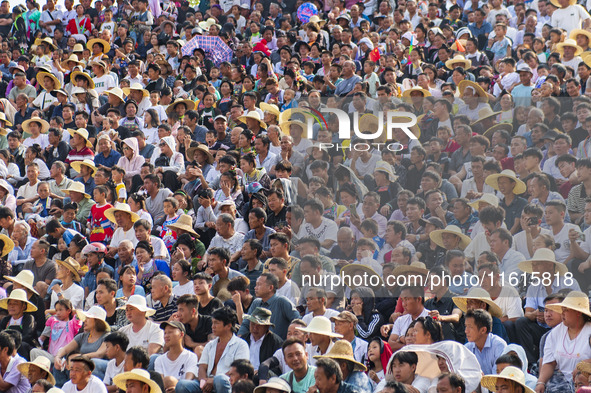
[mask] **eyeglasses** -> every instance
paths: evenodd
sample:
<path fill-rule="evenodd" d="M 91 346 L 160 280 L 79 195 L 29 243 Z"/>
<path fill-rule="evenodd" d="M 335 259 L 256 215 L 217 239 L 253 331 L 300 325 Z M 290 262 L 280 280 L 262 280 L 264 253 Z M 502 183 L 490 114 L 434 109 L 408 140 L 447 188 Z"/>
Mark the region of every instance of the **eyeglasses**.
<path fill-rule="evenodd" d="M 160 147 L 166 146 L 166 143 L 160 143 L 159 146 Z"/>

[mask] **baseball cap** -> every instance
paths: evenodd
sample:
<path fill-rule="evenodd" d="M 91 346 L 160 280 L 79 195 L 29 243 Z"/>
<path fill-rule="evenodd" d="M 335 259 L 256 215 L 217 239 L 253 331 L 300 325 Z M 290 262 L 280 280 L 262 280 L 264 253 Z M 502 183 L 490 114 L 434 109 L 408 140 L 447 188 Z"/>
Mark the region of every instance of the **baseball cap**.
<path fill-rule="evenodd" d="M 184 324 L 178 321 L 165 321 L 160 324 L 160 328 L 163 330 L 168 326 L 175 328 L 180 330 L 181 332 L 186 333 L 186 330 Z"/>
<path fill-rule="evenodd" d="M 343 311 L 337 315 L 330 318 L 331 322 L 341 321 L 342 322 L 351 322 L 355 324 L 359 323 L 358 322 L 358 318 L 352 313 L 348 311 Z"/>

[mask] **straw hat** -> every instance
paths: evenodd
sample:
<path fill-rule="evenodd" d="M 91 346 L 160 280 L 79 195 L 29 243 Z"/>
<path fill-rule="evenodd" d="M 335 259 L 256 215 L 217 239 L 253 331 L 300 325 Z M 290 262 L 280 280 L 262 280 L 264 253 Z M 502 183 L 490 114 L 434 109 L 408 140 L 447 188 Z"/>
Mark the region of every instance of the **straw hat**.
<path fill-rule="evenodd" d="M 199 21 L 198 26 L 205 31 L 208 31 L 211 26 L 217 24 L 215 19 L 211 18 L 209 18 L 205 21 L 200 22 Z"/>
<path fill-rule="evenodd" d="M 210 165 L 214 162 L 214 158 L 207 145 L 203 144 L 199 144 L 199 145 L 191 147 L 187 150 L 187 155 L 189 158 L 193 158 L 196 151 L 202 151 L 207 157 L 207 161 Z"/>
<path fill-rule="evenodd" d="M 271 321 L 272 312 L 265 308 L 261 307 L 257 307 L 250 315 L 246 314 L 245 313 L 244 318 L 251 322 L 259 325 L 270 326 L 274 327 L 275 326 Z"/>
<path fill-rule="evenodd" d="M 78 43 L 76 44 L 75 44 L 72 50 L 73 53 L 82 53 L 84 50 L 84 48 L 82 44 Z"/>
<path fill-rule="evenodd" d="M 366 113 L 359 117 L 358 126 L 361 133 L 365 133 L 368 132 L 372 134 L 378 133 L 378 130 L 382 131 L 384 126 L 383 121 L 380 125 L 380 120 L 377 116 L 372 113 Z M 387 133 L 380 133 L 380 135 L 374 140 L 379 143 L 386 143 Z M 382 129 L 379 129 L 381 125 Z"/>
<path fill-rule="evenodd" d="M 52 50 L 58 49 L 57 48 L 55 44 L 54 44 L 52 39 L 50 37 L 46 37 L 42 39 L 36 39 L 34 44 L 38 46 L 41 45 L 46 45 L 44 44 L 51 46 Z"/>
<path fill-rule="evenodd" d="M 392 273 L 394 276 L 405 275 L 411 274 L 428 275 L 429 271 L 426 266 L 423 262 L 414 261 L 408 265 L 402 265 L 396 266 Z"/>
<path fill-rule="evenodd" d="M 65 69 L 69 68 L 68 67 L 68 63 L 70 62 L 74 62 L 77 66 L 78 65 L 84 66 L 84 63 L 78 60 L 78 56 L 74 54 L 71 54 L 67 59 L 61 62 L 61 66 Z"/>
<path fill-rule="evenodd" d="M 468 204 L 477 211 L 479 211 L 479 203 L 482 202 L 488 203 L 488 204 L 493 206 L 498 207 L 499 203 L 499 200 L 497 196 L 493 194 L 489 193 L 484 193 L 480 196 L 482 197 Z"/>
<path fill-rule="evenodd" d="M 264 102 L 261 102 L 259 106 L 262 111 L 264 112 L 268 112 L 274 115 L 275 115 L 278 119 L 281 113 L 277 105 L 273 104 L 268 104 Z"/>
<path fill-rule="evenodd" d="M 93 177 L 97 170 L 96 166 L 95 166 L 93 161 L 89 159 L 86 159 L 82 161 L 72 161 L 71 166 L 76 172 L 80 172 L 82 166 L 86 166 L 92 170 L 91 177 L 92 175 Z"/>
<path fill-rule="evenodd" d="M 134 83 L 129 86 L 131 87 L 126 87 L 122 89 L 123 93 L 127 96 L 129 96 L 131 91 L 133 90 L 142 91 L 143 97 L 149 97 L 150 93 L 145 89 L 143 87 L 140 83 Z"/>
<path fill-rule="evenodd" d="M 406 123 L 410 120 L 412 120 L 408 117 L 404 116 L 394 116 L 391 121 L 394 123 Z M 417 123 L 411 127 L 407 127 L 413 134 L 414 135 L 419 139 L 421 135 L 421 131 Z"/>
<path fill-rule="evenodd" d="M 558 0 L 551 0 L 550 2 L 556 7 L 558 8 L 562 8 Z M 575 5 L 576 4 L 576 0 L 570 0 L 569 2 L 569 6 Z"/>
<path fill-rule="evenodd" d="M 314 15 L 309 18 L 309 22 L 307 23 L 312 23 L 312 22 L 316 23 L 321 27 L 325 25 L 326 23 L 326 21 L 319 18 L 318 15 Z"/>
<path fill-rule="evenodd" d="M 495 317 L 501 318 L 503 315 L 501 308 L 492 300 L 489 293 L 484 289 L 480 287 L 472 287 L 468 292 L 466 296 L 457 296 L 452 298 L 455 304 L 463 313 L 467 313 L 467 300 L 479 300 L 485 302 L 489 306 L 488 310 L 491 315 Z"/>
<path fill-rule="evenodd" d="M 140 219 L 139 215 L 131 210 L 130 206 L 125 203 L 115 203 L 115 206 L 106 210 L 104 214 L 107 219 L 112 222 L 116 224 L 115 213 L 118 212 L 122 212 L 130 214 L 132 223 L 134 223 Z"/>
<path fill-rule="evenodd" d="M 22 289 L 15 289 L 9 294 L 11 295 L 7 298 L 0 299 L 0 308 L 7 309 L 9 300 L 15 300 L 20 301 L 28 305 L 26 309 L 25 312 L 36 312 L 38 308 L 32 303 L 28 300 L 26 292 Z"/>
<path fill-rule="evenodd" d="M 104 40 L 99 38 L 95 38 L 88 41 L 86 46 L 91 52 L 92 54 L 92 49 L 95 43 L 101 44 L 103 47 L 103 53 L 105 53 L 105 54 L 109 52 L 111 48 L 111 46 L 108 42 Z"/>
<path fill-rule="evenodd" d="M 107 66 L 105 62 L 101 60 L 97 60 L 99 61 L 91 61 L 89 64 L 89 66 L 97 66 L 103 69 L 106 74 L 107 70 Z"/>
<path fill-rule="evenodd" d="M 473 89 L 476 95 L 481 98 L 481 101 L 486 102 L 488 102 L 488 97 L 486 93 L 482 87 L 478 84 L 472 81 L 467 80 L 463 80 L 458 84 L 458 89 L 460 93 L 460 97 L 464 96 L 465 89 L 469 87 Z"/>
<path fill-rule="evenodd" d="M 510 123 L 506 123 L 505 122 L 501 123 L 495 124 L 486 130 L 483 134 L 483 135 L 491 140 L 494 134 L 494 132 L 501 130 L 507 131 L 511 134 L 513 130 L 513 125 Z"/>
<path fill-rule="evenodd" d="M 77 134 L 83 138 L 86 142 L 86 146 L 90 148 L 93 148 L 92 144 L 89 140 L 89 133 L 86 129 L 82 128 L 77 128 L 79 129 L 66 129 L 72 138 L 75 134 Z"/>
<path fill-rule="evenodd" d="M 94 89 L 95 87 L 94 81 L 92 79 L 87 73 L 79 71 L 75 71 L 71 73 L 71 75 L 70 80 L 74 82 L 75 85 L 76 77 L 80 76 L 84 78 L 88 81 L 89 85 L 88 86 L 89 89 Z M 74 94 L 74 92 L 71 93 Z"/>
<path fill-rule="evenodd" d="M 150 393 L 162 393 L 160 388 L 156 382 L 152 380 L 149 372 L 145 370 L 141 369 L 132 369 L 134 370 L 117 375 L 113 377 L 113 382 L 120 390 L 127 391 L 126 381 L 131 380 L 138 381 L 149 385 L 150 389 Z"/>
<path fill-rule="evenodd" d="M 24 376 L 27 377 L 29 374 L 29 370 L 30 366 L 35 366 L 42 370 L 46 372 L 48 376 L 47 379 L 54 386 L 56 382 L 54 377 L 51 372 L 51 361 L 47 357 L 43 356 L 38 356 L 34 361 L 22 363 L 17 366 L 17 370 Z"/>
<path fill-rule="evenodd" d="M 46 87 L 45 84 L 45 77 L 48 77 L 53 80 L 54 84 L 54 88 L 50 90 L 60 89 L 62 87 L 60 81 L 53 74 L 45 72 L 39 72 L 36 78 L 39 84 L 44 90 L 49 91 Z"/>
<path fill-rule="evenodd" d="M 577 370 L 584 373 L 589 374 L 591 375 L 591 363 L 584 361 L 582 361 L 578 363 L 577 362 L 576 369 Z"/>
<path fill-rule="evenodd" d="M 34 122 L 39 123 L 41 126 L 41 133 L 45 134 L 46 133 L 48 132 L 49 127 L 49 123 L 43 119 L 42 119 L 38 117 L 33 117 L 24 121 L 22 124 L 22 129 L 26 132 L 30 134 L 29 129 L 29 125 Z"/>
<path fill-rule="evenodd" d="M 533 273 L 533 262 L 550 262 L 554 264 L 556 271 L 561 275 L 565 275 L 568 271 L 567 266 L 563 263 L 556 261 L 555 254 L 552 250 L 545 248 L 541 248 L 536 250 L 534 254 L 530 260 L 523 261 L 518 264 L 518 268 L 522 271 L 528 273 Z"/>
<path fill-rule="evenodd" d="M 407 98 L 412 96 L 410 95 L 414 92 L 421 92 L 423 95 L 423 97 L 428 97 L 432 95 L 429 91 L 422 88 L 418 86 L 417 86 L 404 90 L 403 94 L 402 92 L 402 97 Z"/>
<path fill-rule="evenodd" d="M 479 122 L 491 117 L 497 116 L 497 115 L 502 112 L 494 112 L 490 106 L 486 105 L 484 108 L 480 109 L 478 113 L 478 118 L 480 118 L 472 123 L 471 122 L 471 126 L 476 124 Z"/>
<path fill-rule="evenodd" d="M 65 267 L 74 275 L 74 281 L 79 282 L 81 279 L 80 275 L 78 272 L 81 268 L 79 264 L 76 260 L 71 257 L 69 257 L 64 260 L 65 261 L 57 260 L 56 259 L 56 263 Z"/>
<path fill-rule="evenodd" d="M 149 317 L 155 314 L 156 310 L 151 308 L 147 307 L 146 298 L 140 295 L 132 295 L 129 299 L 126 304 L 117 308 L 125 310 L 127 306 L 131 306 L 135 308 L 141 312 L 145 312 L 147 317 Z"/>
<path fill-rule="evenodd" d="M 308 333 L 313 333 L 327 336 L 331 337 L 342 338 L 343 336 L 339 334 L 332 331 L 332 326 L 331 322 L 327 317 L 321 316 L 315 316 L 312 320 L 307 327 L 297 327 L 297 329 Z"/>
<path fill-rule="evenodd" d="M 374 173 L 377 171 L 385 172 L 387 174 L 390 181 L 394 182 L 398 179 L 398 175 L 397 177 L 394 172 L 394 168 L 388 162 L 381 160 L 380 160 L 376 162 L 376 167 L 375 165 Z"/>
<path fill-rule="evenodd" d="M 13 241 L 7 236 L 2 234 L 0 234 L 0 239 L 4 244 L 0 257 L 3 257 L 7 255 L 13 250 L 15 246 Z"/>
<path fill-rule="evenodd" d="M 105 93 L 110 94 L 114 96 L 119 98 L 122 101 L 124 101 L 124 93 L 122 89 L 118 87 L 113 87 L 113 88 L 106 90 Z"/>
<path fill-rule="evenodd" d="M 332 348 L 324 355 L 315 355 L 314 358 L 316 359 L 325 358 L 329 358 L 337 360 L 346 360 L 354 364 L 354 371 L 358 371 L 365 372 L 367 369 L 367 367 L 361 363 L 355 360 L 353 349 L 351 343 L 346 340 L 339 340 L 334 343 Z"/>
<path fill-rule="evenodd" d="M 258 386 L 254 389 L 253 393 L 265 393 L 267 388 L 277 390 L 282 392 L 291 393 L 292 390 L 290 385 L 284 379 L 277 377 L 271 377 L 267 383 Z"/>
<path fill-rule="evenodd" d="M 197 238 L 201 237 L 194 231 L 193 226 L 193 221 L 191 216 L 184 214 L 182 214 L 176 222 L 167 226 L 169 228 L 175 230 L 181 229 L 191 234 Z"/>
<path fill-rule="evenodd" d="M 496 386 L 498 379 L 510 380 L 518 384 L 523 388 L 525 393 L 536 393 L 532 389 L 527 386 L 525 382 L 525 376 L 523 371 L 513 366 L 508 366 L 502 370 L 500 374 L 488 375 L 483 376 L 481 380 L 481 385 L 487 389 L 492 392 L 497 392 Z"/>
<path fill-rule="evenodd" d="M 500 172 L 502 173 L 489 175 L 485 180 L 485 183 L 492 187 L 494 189 L 498 191 L 499 190 L 498 183 L 499 178 L 509 178 L 515 182 L 515 186 L 512 192 L 517 195 L 522 194 L 526 191 L 527 188 L 525 183 L 522 180 L 518 179 L 514 171 L 507 169 Z"/>
<path fill-rule="evenodd" d="M 246 119 L 253 119 L 258 121 L 260 125 L 261 128 L 267 128 L 267 124 L 261 119 L 260 114 L 256 111 L 249 111 L 247 115 L 240 116 L 237 120 L 242 123 L 246 124 Z"/>
<path fill-rule="evenodd" d="M 591 32 L 588 31 L 583 29 L 575 29 L 570 32 L 569 38 L 575 40 L 575 42 L 578 35 L 582 35 L 586 36 L 589 41 L 591 42 Z"/>
<path fill-rule="evenodd" d="M 557 44 L 556 49 L 556 50 L 561 56 L 564 55 L 564 47 L 574 47 L 576 50 L 574 56 L 576 56 L 580 55 L 583 51 L 581 47 L 577 45 L 576 40 L 570 38 L 568 39 L 567 39 L 563 42 Z"/>
<path fill-rule="evenodd" d="M 10 127 L 14 126 L 13 125 L 6 117 L 7 116 L 3 113 L 5 112 L 0 112 L 0 121 L 4 121 L 5 122 L 5 126 Z"/>
<path fill-rule="evenodd" d="M 304 122 L 297 120 L 293 120 L 289 121 L 286 121 L 279 124 L 279 126 L 284 134 L 286 135 L 290 135 L 290 129 L 292 125 L 297 125 L 301 127 L 304 132 L 307 128 L 307 126 Z"/>
<path fill-rule="evenodd" d="M 73 181 L 70 186 L 66 189 L 62 190 L 63 193 L 67 195 L 71 192 L 78 192 L 84 194 L 85 197 L 90 199 L 91 197 L 90 195 L 86 193 L 84 184 L 81 184 L 83 183 L 77 181 Z"/>
<path fill-rule="evenodd" d="M 588 295 L 580 291 L 571 291 L 565 298 L 561 303 L 551 304 L 546 305 L 546 308 L 556 312 L 561 313 L 563 308 L 565 308 L 576 311 L 580 312 L 585 315 L 591 317 L 591 312 L 589 309 L 589 300 Z"/>
<path fill-rule="evenodd" d="M 191 100 L 187 99 L 177 99 L 166 108 L 166 113 L 170 116 L 172 112 L 176 111 L 176 106 L 181 103 L 185 104 L 186 108 L 187 111 L 192 110 L 195 108 L 195 104 L 196 103 Z"/>
<path fill-rule="evenodd" d="M 16 275 L 18 276 L 4 276 L 7 280 L 18 284 L 26 288 L 36 294 L 39 295 L 37 291 L 34 289 L 33 285 L 34 281 L 34 277 L 33 273 L 29 270 L 23 270 Z"/>
<path fill-rule="evenodd" d="M 362 264 L 356 263 L 351 263 L 341 268 L 340 273 L 343 279 L 348 276 L 352 278 L 356 276 L 368 276 L 366 284 L 375 291 L 384 286 L 384 284 L 381 276 L 370 267 Z M 355 284 L 353 279 L 346 281 L 347 286 L 352 289 L 356 289 L 357 287 Z M 377 283 L 378 285 L 374 286 L 368 285 L 373 281 L 375 281 L 375 279 L 372 280 L 371 277 L 377 277 L 378 282 Z"/>
<path fill-rule="evenodd" d="M 453 65 L 457 63 L 461 63 L 464 65 L 460 66 L 465 69 L 466 69 L 470 68 L 472 64 L 471 60 L 468 60 L 462 55 L 459 55 L 459 54 L 450 59 L 445 62 L 445 65 L 448 69 L 453 70 L 454 66 Z"/>
<path fill-rule="evenodd" d="M 91 307 L 88 311 L 84 312 L 83 310 L 76 310 L 76 313 L 79 320 L 83 322 L 88 318 L 94 318 L 96 323 L 100 321 L 103 325 L 106 331 L 111 331 L 110 325 L 106 321 L 107 315 L 105 310 L 101 307 L 96 305 Z"/>
<path fill-rule="evenodd" d="M 445 248 L 443 244 L 442 235 L 445 233 L 456 235 L 460 238 L 459 246 L 462 251 L 469 245 L 471 241 L 470 237 L 462 233 L 461 229 L 455 225 L 448 225 L 445 229 L 437 230 L 431 232 L 429 236 L 431 240 L 439 246 Z"/>

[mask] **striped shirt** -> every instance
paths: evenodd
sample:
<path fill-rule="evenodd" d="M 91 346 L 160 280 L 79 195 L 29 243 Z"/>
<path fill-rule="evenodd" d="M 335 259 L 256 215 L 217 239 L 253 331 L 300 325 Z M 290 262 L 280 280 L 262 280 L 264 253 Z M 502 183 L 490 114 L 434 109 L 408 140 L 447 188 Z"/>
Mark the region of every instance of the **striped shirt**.
<path fill-rule="evenodd" d="M 585 206 L 586 202 L 585 201 L 588 196 L 585 189 L 584 185 L 581 183 L 571 188 L 568 195 L 567 202 L 567 207 L 568 211 L 575 213 L 584 213 Z"/>
<path fill-rule="evenodd" d="M 153 305 L 148 304 L 148 306 L 156 310 L 155 314 L 151 318 L 154 322 L 158 323 L 168 321 L 172 315 L 172 314 L 176 312 L 178 308 L 177 305 L 177 301 L 178 297 L 171 295 L 168 301 L 166 306 L 163 306 L 161 302 L 159 301 L 154 302 L 150 295 L 149 302 Z"/>

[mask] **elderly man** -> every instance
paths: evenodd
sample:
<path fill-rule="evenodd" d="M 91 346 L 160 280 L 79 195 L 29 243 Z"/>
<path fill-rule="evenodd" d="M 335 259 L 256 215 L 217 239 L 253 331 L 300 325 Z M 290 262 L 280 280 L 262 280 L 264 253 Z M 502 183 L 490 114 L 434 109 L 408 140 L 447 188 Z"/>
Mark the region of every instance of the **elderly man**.
<path fill-rule="evenodd" d="M 127 319 L 131 322 L 119 330 L 129 337 L 129 347 L 139 346 L 147 350 L 149 355 L 157 354 L 164 345 L 164 335 L 158 324 L 146 318 L 154 315 L 155 310 L 147 307 L 146 300 L 143 296 L 137 295 L 132 295 L 129 299 L 125 306 Z"/>
<path fill-rule="evenodd" d="M 339 334 L 342 335 L 343 339 L 354 345 L 354 357 L 356 361 L 363 363 L 367 354 L 368 344 L 366 341 L 356 336 L 356 326 L 358 322 L 358 318 L 351 312 L 347 311 L 343 311 L 336 316 L 331 317 L 330 319 L 334 324 L 334 331 Z"/>
<path fill-rule="evenodd" d="M 234 226 L 234 219 L 230 214 L 219 214 L 216 221 L 215 228 L 217 233 L 212 240 L 209 247 L 221 247 L 226 248 L 232 256 L 241 251 L 245 235 L 242 234 L 235 231 Z"/>
<path fill-rule="evenodd" d="M 50 198 L 63 199 L 67 196 L 63 191 L 63 190 L 70 188 L 73 181 L 65 176 L 66 171 L 66 167 L 64 163 L 60 161 L 55 161 L 52 165 L 50 169 L 50 175 L 52 180 L 49 181 L 50 191 Z"/>
<path fill-rule="evenodd" d="M 147 306 L 156 310 L 155 314 L 150 318 L 155 322 L 159 323 L 160 322 L 168 321 L 175 312 L 177 312 L 177 297 L 172 294 L 172 281 L 167 275 L 159 274 L 152 277 L 152 292 L 147 298 Z"/>
<path fill-rule="evenodd" d="M 26 171 L 26 175 L 28 182 L 21 186 L 20 186 L 16 195 L 17 199 L 17 206 L 20 206 L 25 203 L 34 202 L 38 200 L 39 198 L 37 191 L 37 187 L 39 182 L 39 165 L 35 162 L 33 162 L 27 166 Z"/>
<path fill-rule="evenodd" d="M 115 224 L 117 224 L 117 228 L 114 232 L 110 243 L 108 255 L 112 257 L 116 254 L 119 244 L 124 240 L 128 240 L 137 245 L 138 240 L 135 235 L 134 224 L 139 218 L 137 214 L 131 211 L 131 209 L 128 204 L 122 203 L 116 203 L 114 207 L 110 208 L 105 211 L 105 217 Z"/>
<path fill-rule="evenodd" d="M 349 384 L 361 393 L 371 393 L 373 390 L 372 383 L 365 372 L 367 369 L 365 365 L 355 359 L 352 346 L 350 342 L 346 340 L 337 340 L 332 347 L 324 356 L 315 355 L 314 358 L 318 359 L 322 358 L 335 360 L 338 364 L 342 373 L 344 382 Z"/>
<path fill-rule="evenodd" d="M 79 182 L 72 182 L 70 186 L 63 191 L 66 195 L 70 197 L 71 201 L 78 204 L 78 211 L 76 215 L 76 221 L 80 222 L 82 225 L 86 225 L 91 209 L 95 204 L 90 195 L 85 192 L 85 188 L 83 184 Z"/>
<path fill-rule="evenodd" d="M 276 350 L 280 349 L 283 341 L 278 335 L 270 331 L 270 327 L 275 325 L 271 321 L 272 314 L 270 310 L 258 306 L 250 315 L 244 315 L 244 319 L 250 321 L 250 332 L 240 337 L 248 343 L 250 351 L 250 361 L 256 372 L 259 368 L 259 365 L 267 359 L 273 356 Z"/>
<path fill-rule="evenodd" d="M 40 239 L 34 242 L 30 250 L 30 255 L 32 259 L 24 264 L 24 269 L 32 272 L 34 278 L 33 285 L 42 298 L 46 296 L 48 285 L 56 278 L 56 263 L 48 258 L 48 252 L 51 245 L 44 239 Z"/>
<path fill-rule="evenodd" d="M 44 356 L 38 356 L 34 361 L 22 363 L 16 367 L 21 374 L 29 380 L 30 386 L 34 386 L 39 380 L 46 380 L 52 384 L 55 384 L 56 381 L 51 372 L 51 360 Z"/>
<path fill-rule="evenodd" d="M 132 241 L 128 240 L 122 240 L 119 244 L 117 251 L 117 256 L 115 264 L 114 275 L 115 281 L 119 282 L 119 278 L 120 272 L 124 266 L 128 265 L 137 266 L 137 261 L 135 257 L 134 250 L 134 245 Z"/>
<path fill-rule="evenodd" d="M 30 259 L 31 249 L 36 240 L 36 239 L 30 236 L 31 230 L 29 224 L 24 221 L 20 220 L 15 222 L 11 237 L 15 245 L 13 250 L 8 254 L 8 261 L 12 263 L 14 270 L 21 270 L 24 265 L 17 267 L 17 265 L 23 264 Z"/>
<path fill-rule="evenodd" d="M 356 83 L 361 82 L 361 77 L 355 74 L 356 66 L 354 62 L 348 59 L 343 65 L 341 76 L 343 80 L 336 86 L 335 92 L 335 96 L 343 97 L 352 91 Z"/>
<path fill-rule="evenodd" d="M 298 176 L 305 167 L 305 156 L 294 149 L 294 144 L 293 139 L 290 135 L 286 135 L 281 138 L 280 146 L 281 150 L 280 155 L 282 160 L 289 161 L 292 165 L 292 176 Z"/>
<path fill-rule="evenodd" d="M 95 366 L 92 360 L 82 355 L 71 358 L 70 361 L 71 364 L 70 369 L 70 380 L 64 384 L 62 390 L 66 393 L 75 393 L 83 391 L 101 393 L 108 393 L 105 384 L 97 377 L 91 374 L 94 370 Z"/>

